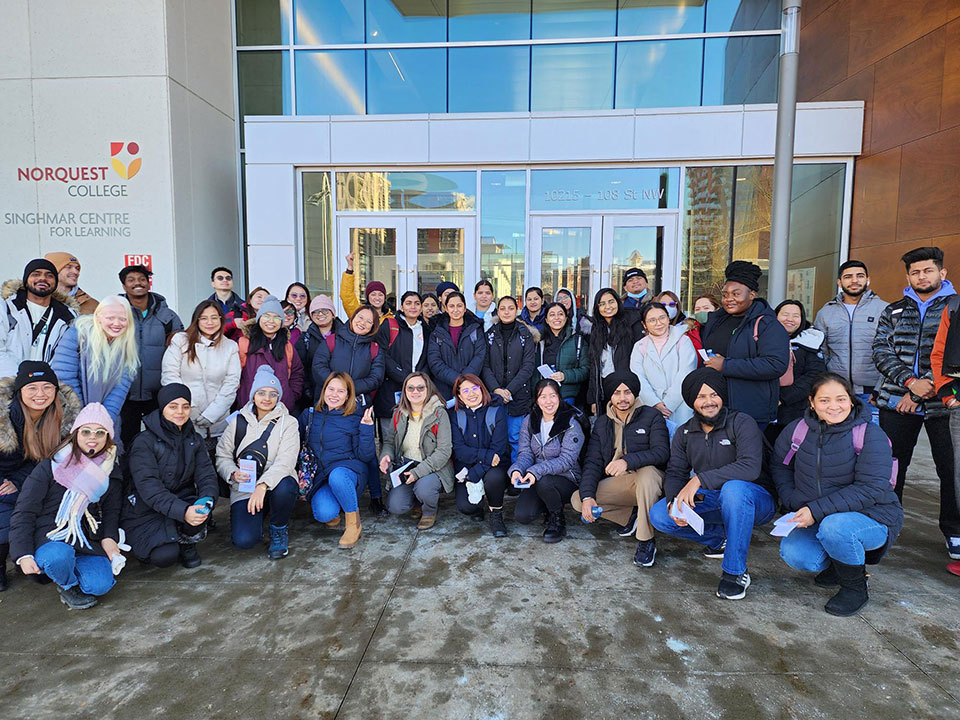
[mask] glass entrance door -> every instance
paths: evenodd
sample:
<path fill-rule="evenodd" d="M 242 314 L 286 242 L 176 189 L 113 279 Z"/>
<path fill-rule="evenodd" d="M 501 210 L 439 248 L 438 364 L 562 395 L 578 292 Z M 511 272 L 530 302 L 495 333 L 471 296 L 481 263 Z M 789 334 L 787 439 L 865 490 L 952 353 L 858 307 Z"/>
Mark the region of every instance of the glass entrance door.
<path fill-rule="evenodd" d="M 451 280 L 463 289 L 466 279 L 476 277 L 476 269 L 473 219 L 422 217 L 342 217 L 338 220 L 338 278 L 346 266 L 346 255 L 352 253 L 354 257 L 354 287 L 358 297 L 363 298 L 363 291 L 368 281 L 378 280 L 385 285 L 389 304 L 395 306 L 404 292 L 412 289 L 421 293 L 434 292 L 439 281 Z M 338 293 L 336 302 L 342 314 Z"/>
<path fill-rule="evenodd" d="M 531 241 L 527 269 L 532 284 L 539 284 L 545 292 L 552 295 L 563 286 L 570 289 L 577 298 L 579 308 L 591 309 L 594 294 L 603 287 L 612 287 L 621 293 L 623 273 L 630 267 L 641 267 L 647 275 L 651 292 L 678 287 L 676 217 L 672 215 L 611 215 L 535 216 L 531 219 Z"/>

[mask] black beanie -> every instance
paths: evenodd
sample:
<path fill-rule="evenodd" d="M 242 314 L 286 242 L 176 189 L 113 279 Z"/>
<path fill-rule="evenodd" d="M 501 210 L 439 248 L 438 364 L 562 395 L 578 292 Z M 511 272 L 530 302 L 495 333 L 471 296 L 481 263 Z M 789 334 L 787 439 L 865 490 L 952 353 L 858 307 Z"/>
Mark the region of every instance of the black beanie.
<path fill-rule="evenodd" d="M 35 382 L 47 382 L 52 384 L 59 390 L 59 382 L 57 376 L 51 368 L 46 362 L 28 360 L 23 362 L 19 365 L 17 374 L 15 378 L 13 387 L 14 393 L 18 393 L 26 385 Z"/>
<path fill-rule="evenodd" d="M 755 291 L 759 291 L 759 283 L 762 273 L 761 268 L 756 264 L 741 260 L 737 260 L 728 264 L 725 270 L 725 281 L 730 281 L 743 284 L 751 290 Z"/>
<path fill-rule="evenodd" d="M 171 402 L 177 399 L 184 399 L 192 403 L 192 397 L 190 389 L 186 385 L 179 383 L 172 383 L 161 387 L 158 393 L 158 405 L 161 410 Z"/>
<path fill-rule="evenodd" d="M 626 385 L 628 389 L 632 392 L 634 396 L 639 396 L 641 384 L 638 378 L 632 371 L 616 371 L 603 378 L 602 385 L 605 399 L 609 401 L 616 389 L 622 384 Z"/>
<path fill-rule="evenodd" d="M 706 385 L 713 389 L 721 398 L 724 404 L 727 404 L 727 382 L 720 372 L 712 368 L 702 367 L 688 374 L 681 383 L 681 394 L 686 404 L 692 409 L 701 388 Z"/>
<path fill-rule="evenodd" d="M 36 270 L 48 270 L 54 275 L 54 289 L 56 289 L 58 282 L 58 272 L 54 264 L 50 261 L 44 258 L 36 258 L 27 263 L 24 270 L 22 280 L 22 284 L 26 286 L 29 275 Z"/>

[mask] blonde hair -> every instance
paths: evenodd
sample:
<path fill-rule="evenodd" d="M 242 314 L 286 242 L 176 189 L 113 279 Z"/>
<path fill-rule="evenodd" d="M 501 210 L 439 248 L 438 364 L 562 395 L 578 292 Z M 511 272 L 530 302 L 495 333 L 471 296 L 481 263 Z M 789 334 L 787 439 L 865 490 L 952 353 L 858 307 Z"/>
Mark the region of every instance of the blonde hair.
<path fill-rule="evenodd" d="M 75 321 L 81 355 L 87 353 L 88 359 L 87 370 L 95 380 L 103 382 L 111 379 L 112 373 L 119 369 L 122 375 L 136 373 L 140 366 L 140 359 L 136 341 L 134 317 L 129 302 L 121 296 L 114 295 L 103 298 L 92 315 L 82 316 Z M 128 324 L 126 330 L 111 342 L 100 323 L 100 318 L 104 310 L 111 305 L 119 305 L 126 313 Z"/>
<path fill-rule="evenodd" d="M 356 397 L 355 386 L 350 375 L 343 372 L 336 371 L 331 373 L 327 378 L 323 384 L 320 395 L 320 399 L 315 406 L 315 410 L 320 411 L 325 409 L 329 409 L 325 400 L 325 392 L 330 383 L 337 379 L 345 385 L 347 392 L 347 397 L 341 409 L 344 416 L 352 415 L 356 410 Z"/>

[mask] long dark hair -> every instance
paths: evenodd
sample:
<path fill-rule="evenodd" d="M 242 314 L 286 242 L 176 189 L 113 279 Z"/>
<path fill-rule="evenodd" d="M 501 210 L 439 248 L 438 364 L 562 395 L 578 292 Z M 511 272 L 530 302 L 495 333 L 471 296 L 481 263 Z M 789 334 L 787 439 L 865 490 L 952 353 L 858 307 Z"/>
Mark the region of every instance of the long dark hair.
<path fill-rule="evenodd" d="M 594 300 L 592 319 L 593 320 L 588 356 L 591 366 L 599 366 L 602 352 L 607 345 L 616 348 L 622 343 L 633 343 L 633 329 L 631 323 L 627 320 L 621 299 L 614 289 L 608 287 L 600 289 L 596 294 Z M 615 299 L 617 306 L 617 312 L 611 319 L 609 324 L 599 311 L 598 306 L 600 300 L 605 294 L 609 294 Z"/>
<path fill-rule="evenodd" d="M 289 341 L 289 332 L 287 328 L 283 326 L 281 317 L 281 326 L 274 337 L 272 341 L 268 339 L 259 324 L 259 319 L 248 326 L 248 331 L 249 343 L 248 354 L 252 354 L 263 348 L 267 348 L 277 362 L 286 358 L 286 346 Z"/>
<path fill-rule="evenodd" d="M 543 378 L 536 383 L 533 389 L 533 402 L 531 410 L 531 419 L 535 425 L 539 426 L 540 422 L 542 421 L 543 413 L 537 401 L 544 390 L 551 389 L 556 393 L 559 400 L 558 408 L 555 415 L 555 421 L 562 415 L 574 413 L 573 407 L 563 401 L 562 397 L 560 384 L 556 381 L 550 378 Z"/>
<path fill-rule="evenodd" d="M 566 309 L 561 303 L 555 301 L 548 304 L 543 308 L 544 328 L 542 335 L 545 345 L 555 342 L 559 342 L 564 332 L 571 324 L 571 312 Z M 565 322 L 563 327 L 561 328 L 559 336 L 554 334 L 553 329 L 546 322 L 547 314 L 555 307 L 559 308 L 563 311 L 565 318 Z"/>
<path fill-rule="evenodd" d="M 67 464 L 78 464 L 81 457 L 91 457 L 82 451 L 79 445 L 78 437 L 79 427 L 62 440 L 50 454 L 51 457 L 65 447 L 71 446 L 70 456 Z M 113 438 L 108 432 L 104 446 L 101 451 L 92 457 L 98 457 L 115 445 Z M 97 423 L 84 423 L 87 424 L 99 424 Z"/>
<path fill-rule="evenodd" d="M 191 322 L 185 331 L 187 343 L 186 356 L 189 363 L 193 363 L 197 361 L 196 344 L 199 343 L 202 334 L 199 328 L 199 321 L 200 317 L 207 309 L 212 308 L 216 310 L 220 321 L 220 328 L 211 342 L 212 347 L 218 345 L 223 335 L 223 329 L 225 320 L 221 305 L 218 301 L 208 299 L 200 302 L 193 311 Z"/>
<path fill-rule="evenodd" d="M 305 307 L 308 311 L 311 300 L 311 294 L 309 288 L 304 284 L 300 282 L 292 282 L 287 288 L 283 300 L 287 300 L 291 289 L 298 287 L 304 290 L 306 294 L 306 303 Z"/>
<path fill-rule="evenodd" d="M 790 305 L 794 305 L 799 308 L 801 316 L 801 321 L 797 330 L 789 336 L 792 339 L 811 326 L 807 318 L 805 308 L 801 301 L 794 299 L 787 299 L 777 305 L 773 313 L 778 316 L 781 309 L 786 306 Z"/>

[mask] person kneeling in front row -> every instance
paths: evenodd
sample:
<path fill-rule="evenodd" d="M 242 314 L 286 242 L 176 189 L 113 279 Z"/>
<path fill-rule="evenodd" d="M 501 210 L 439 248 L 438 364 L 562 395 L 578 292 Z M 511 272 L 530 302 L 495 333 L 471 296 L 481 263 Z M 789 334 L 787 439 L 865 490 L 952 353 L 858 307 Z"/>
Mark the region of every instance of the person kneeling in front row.
<path fill-rule="evenodd" d="M 755 422 L 749 415 L 726 408 L 726 382 L 719 372 L 710 368 L 701 368 L 689 374 L 682 383 L 682 396 L 696 414 L 677 429 L 672 443 L 670 460 L 666 471 L 664 497 L 651 509 L 650 520 L 656 529 L 667 534 L 696 541 L 707 546 L 706 557 L 723 557 L 722 575 L 716 595 L 721 599 L 742 600 L 751 582 L 746 563 L 753 527 L 770 522 L 777 508 L 769 484 L 761 477 L 763 448 L 762 436 Z M 682 505 L 696 513 L 705 521 L 703 535 L 698 534 L 681 515 Z"/>
<path fill-rule="evenodd" d="M 81 410 L 72 425 L 70 434 L 54 451 L 52 457 L 41 461 L 24 481 L 11 519 L 10 532 L 10 547 L 17 564 L 25 574 L 45 574 L 57 584 L 61 601 L 71 609 L 86 609 L 97 604 L 97 597 L 106 594 L 115 584 L 114 575 L 119 573 L 125 562 L 119 547 L 121 540 L 119 525 L 122 480 L 113 438 L 114 426 L 106 408 L 98 403 L 91 403 Z"/>
<path fill-rule="evenodd" d="M 633 563 L 647 568 L 654 564 L 656 552 L 653 528 L 648 520 L 650 510 L 661 494 L 665 469 L 670 456 L 670 441 L 664 417 L 658 409 L 644 405 L 639 398 L 640 382 L 632 372 L 616 371 L 603 379 L 604 396 L 609 398 L 606 413 L 598 418 L 591 434 L 579 490 L 571 499 L 572 506 L 580 511 L 585 522 L 594 522 L 593 508 L 601 507 L 603 517 L 621 526 L 627 537 L 635 532 L 638 542 Z"/>
<path fill-rule="evenodd" d="M 284 388 L 270 366 L 263 365 L 258 368 L 251 385 L 249 402 L 231 419 L 217 446 L 217 471 L 230 487 L 231 540 L 236 547 L 247 549 L 254 547 L 262 539 L 264 514 L 270 512 L 268 558 L 276 561 L 288 555 L 288 525 L 299 491 L 296 476 L 296 463 L 300 448 L 299 425 L 282 401 Z M 256 478 L 252 478 L 239 465 L 241 459 L 255 461 Z M 245 486 L 252 480 L 256 485 L 251 489 Z"/>
<path fill-rule="evenodd" d="M 787 426 L 777 440 L 771 472 L 784 508 L 795 511 L 793 521 L 796 527 L 781 541 L 780 555 L 794 569 L 818 573 L 814 582 L 820 587 L 841 589 L 824 606 L 828 613 L 840 616 L 854 615 L 868 600 L 865 563 L 876 564 L 893 543 L 903 526 L 903 510 L 890 481 L 894 474 L 890 443 L 881 428 L 871 423 L 872 410 L 857 398 L 847 380 L 835 374 L 825 374 L 813 382 L 809 399 L 810 407 L 803 417 Z"/>

